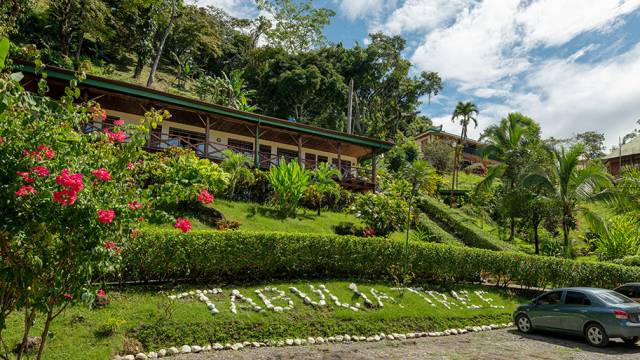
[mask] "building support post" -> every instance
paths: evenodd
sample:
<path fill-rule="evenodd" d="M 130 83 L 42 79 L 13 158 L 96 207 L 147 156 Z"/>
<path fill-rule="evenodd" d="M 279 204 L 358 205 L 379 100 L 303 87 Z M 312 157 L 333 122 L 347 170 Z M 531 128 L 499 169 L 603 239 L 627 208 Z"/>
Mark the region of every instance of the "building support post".
<path fill-rule="evenodd" d="M 298 156 L 298 165 L 299 163 L 300 167 L 304 167 L 304 163 L 302 145 L 302 140 L 303 142 L 302 136 L 300 136 L 297 138 Z"/>
<path fill-rule="evenodd" d="M 372 167 L 371 178 L 373 186 L 373 193 L 376 193 L 377 183 L 377 169 L 376 162 L 377 158 L 376 155 L 376 150 L 374 147 L 372 150 Z"/>
<path fill-rule="evenodd" d="M 204 158 L 209 159 L 209 153 L 210 133 L 210 121 L 209 117 L 206 117 L 205 126 L 205 135 L 204 154 Z"/>
<path fill-rule="evenodd" d="M 341 153 L 341 144 L 339 141 L 337 144 L 337 167 L 341 175 L 344 175 L 342 170 Z"/>
<path fill-rule="evenodd" d="M 256 126 L 255 134 L 254 153 L 254 163 L 256 168 L 260 168 L 260 151 L 259 153 L 260 145 L 260 124 L 259 124 L 257 125 Z"/>

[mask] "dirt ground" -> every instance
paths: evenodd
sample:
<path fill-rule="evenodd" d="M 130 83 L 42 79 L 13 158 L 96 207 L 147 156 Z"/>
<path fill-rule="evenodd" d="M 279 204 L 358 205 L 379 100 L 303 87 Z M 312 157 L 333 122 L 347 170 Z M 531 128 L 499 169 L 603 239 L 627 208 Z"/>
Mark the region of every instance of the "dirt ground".
<path fill-rule="evenodd" d="M 249 359 L 253 360 L 272 359 L 282 360 L 293 359 L 329 359 L 333 360 L 388 359 L 540 359 L 640 359 L 640 345 L 626 346 L 621 341 L 613 340 L 607 348 L 602 349 L 589 346 L 582 338 L 544 333 L 538 333 L 524 336 L 513 329 L 503 329 L 455 336 L 412 339 L 404 341 L 385 341 L 374 343 L 361 342 L 344 344 L 330 344 L 294 347 L 276 347 L 213 352 L 178 356 L 173 359 L 180 360 Z"/>

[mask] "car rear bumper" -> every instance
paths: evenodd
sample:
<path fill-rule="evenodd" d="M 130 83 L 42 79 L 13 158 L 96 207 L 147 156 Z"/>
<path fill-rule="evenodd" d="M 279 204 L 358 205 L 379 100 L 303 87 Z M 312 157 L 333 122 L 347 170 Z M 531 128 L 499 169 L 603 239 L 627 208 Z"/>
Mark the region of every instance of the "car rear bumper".
<path fill-rule="evenodd" d="M 616 326 L 612 326 L 611 329 L 606 329 L 607 333 L 610 337 L 636 337 L 636 336 L 640 337 L 640 322 L 631 322 L 627 320 L 619 321 L 619 322 Z"/>

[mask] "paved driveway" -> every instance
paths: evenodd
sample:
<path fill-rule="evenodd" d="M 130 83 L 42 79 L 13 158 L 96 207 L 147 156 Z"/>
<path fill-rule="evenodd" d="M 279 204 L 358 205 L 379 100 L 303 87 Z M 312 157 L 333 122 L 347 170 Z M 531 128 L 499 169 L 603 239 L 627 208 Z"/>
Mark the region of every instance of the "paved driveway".
<path fill-rule="evenodd" d="M 524 336 L 512 329 L 505 329 L 454 336 L 412 339 L 401 342 L 395 341 L 385 341 L 374 343 L 331 344 L 295 347 L 244 349 L 240 351 L 225 351 L 178 356 L 172 359 L 181 360 L 252 359 L 337 359 L 354 360 L 365 359 L 531 359 L 640 359 L 640 346 L 629 347 L 618 341 L 612 341 L 609 347 L 602 349 L 590 347 L 580 338 L 539 333 Z"/>

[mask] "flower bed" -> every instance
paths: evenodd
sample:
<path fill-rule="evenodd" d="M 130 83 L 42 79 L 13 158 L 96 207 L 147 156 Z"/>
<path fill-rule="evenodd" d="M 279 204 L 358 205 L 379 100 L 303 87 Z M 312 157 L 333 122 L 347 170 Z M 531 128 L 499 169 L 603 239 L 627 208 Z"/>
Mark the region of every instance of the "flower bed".
<path fill-rule="evenodd" d="M 403 241 L 380 238 L 361 238 L 346 236 L 311 234 L 295 234 L 271 232 L 215 231 L 193 231 L 185 235 L 176 231 L 146 230 L 129 242 L 122 254 L 122 280 L 152 280 L 227 281 L 308 278 L 332 278 L 387 279 L 394 275 L 389 270 L 398 266 L 402 260 Z M 417 281 L 435 282 L 445 284 L 462 281 L 478 281 L 484 278 L 534 287 L 567 286 L 590 286 L 611 288 L 625 282 L 636 281 L 640 276 L 640 269 L 607 263 L 575 261 L 549 257 L 527 255 L 511 252 L 499 252 L 480 249 L 421 242 L 410 242 L 410 264 Z"/>

